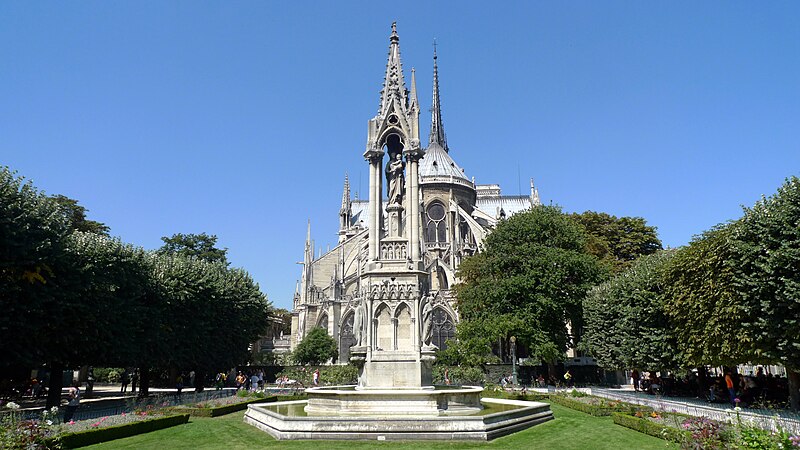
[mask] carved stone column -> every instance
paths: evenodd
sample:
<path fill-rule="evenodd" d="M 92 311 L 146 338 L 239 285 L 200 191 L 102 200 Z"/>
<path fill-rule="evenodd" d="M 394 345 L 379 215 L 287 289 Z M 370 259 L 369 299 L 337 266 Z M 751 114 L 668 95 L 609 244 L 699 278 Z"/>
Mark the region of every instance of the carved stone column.
<path fill-rule="evenodd" d="M 379 244 L 382 214 L 382 185 L 381 164 L 384 152 L 377 149 L 372 149 L 365 152 L 364 156 L 370 165 L 369 213 L 370 213 L 369 233 L 368 260 L 373 261 L 379 259 Z"/>

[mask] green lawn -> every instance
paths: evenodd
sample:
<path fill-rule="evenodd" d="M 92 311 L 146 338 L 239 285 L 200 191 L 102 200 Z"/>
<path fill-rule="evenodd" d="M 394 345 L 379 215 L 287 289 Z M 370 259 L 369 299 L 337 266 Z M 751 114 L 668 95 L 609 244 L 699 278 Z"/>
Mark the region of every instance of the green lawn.
<path fill-rule="evenodd" d="M 639 449 L 671 449 L 679 447 L 664 441 L 614 424 L 609 417 L 595 417 L 557 405 L 551 405 L 556 419 L 515 434 L 487 442 L 414 442 L 414 450 L 456 448 L 527 449 L 590 449 L 594 450 L 611 449 L 616 450 Z M 382 447 L 389 448 L 409 448 L 408 442 L 346 441 L 328 441 L 311 444 L 307 441 L 277 441 L 267 434 L 243 422 L 244 411 L 216 418 L 192 418 L 189 424 L 87 447 L 89 449 L 253 449 L 261 448 L 280 449 L 306 449 L 310 448 L 329 449 L 349 449 Z"/>

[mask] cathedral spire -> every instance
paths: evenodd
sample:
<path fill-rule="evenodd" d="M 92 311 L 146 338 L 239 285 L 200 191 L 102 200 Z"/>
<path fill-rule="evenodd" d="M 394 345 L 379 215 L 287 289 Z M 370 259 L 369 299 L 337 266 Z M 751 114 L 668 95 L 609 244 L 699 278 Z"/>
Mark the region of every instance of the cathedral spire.
<path fill-rule="evenodd" d="M 411 87 L 409 103 L 409 109 L 412 110 L 418 111 L 419 107 L 419 102 L 418 102 L 416 82 L 415 70 L 412 66 L 411 75 Z"/>
<path fill-rule="evenodd" d="M 342 197 L 342 202 L 339 214 L 340 223 L 339 236 L 339 243 L 345 240 L 351 227 L 351 219 L 352 215 L 350 193 L 350 186 L 348 174 L 345 174 L 344 187 Z"/>
<path fill-rule="evenodd" d="M 350 186 L 348 174 L 346 172 L 345 177 L 343 191 L 341 208 L 340 209 L 340 215 L 349 214 L 350 208 Z"/>
<path fill-rule="evenodd" d="M 399 40 L 396 27 L 396 22 L 393 22 L 387 63 L 385 77 L 381 94 L 381 99 L 378 112 L 379 116 L 383 116 L 390 108 L 395 99 L 399 101 L 402 106 L 406 107 L 406 91 L 400 55 Z"/>
<path fill-rule="evenodd" d="M 450 152 L 446 142 L 446 138 L 443 126 L 441 114 L 441 108 L 439 90 L 438 69 L 437 58 L 436 43 L 434 40 L 434 53 L 433 57 L 434 63 L 432 106 L 431 130 L 429 140 L 429 144 L 438 144 L 447 151 Z"/>

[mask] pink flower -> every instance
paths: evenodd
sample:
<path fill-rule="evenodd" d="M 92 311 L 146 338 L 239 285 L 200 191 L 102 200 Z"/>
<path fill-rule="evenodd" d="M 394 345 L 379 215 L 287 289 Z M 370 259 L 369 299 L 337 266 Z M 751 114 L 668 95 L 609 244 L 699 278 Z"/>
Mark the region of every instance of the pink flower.
<path fill-rule="evenodd" d="M 75 424 L 74 420 L 70 420 L 69 424 L 72 425 L 74 425 Z"/>

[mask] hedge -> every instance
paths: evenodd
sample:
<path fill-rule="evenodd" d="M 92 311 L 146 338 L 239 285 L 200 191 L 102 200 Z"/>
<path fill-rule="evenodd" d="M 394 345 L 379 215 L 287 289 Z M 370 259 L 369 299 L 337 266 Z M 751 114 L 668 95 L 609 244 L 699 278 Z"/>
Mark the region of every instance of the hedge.
<path fill-rule="evenodd" d="M 691 439 L 691 433 L 667 426 L 655 423 L 647 419 L 634 416 L 629 414 L 614 412 L 612 416 L 614 423 L 648 435 L 674 442 L 680 443 Z"/>
<path fill-rule="evenodd" d="M 260 403 L 275 402 L 277 399 L 276 395 L 271 397 L 248 400 L 238 403 L 209 408 L 210 407 L 193 407 L 179 406 L 172 408 L 172 410 L 181 413 L 187 413 L 193 416 L 200 417 L 216 417 L 247 409 L 247 405 L 254 403 Z"/>
<path fill-rule="evenodd" d="M 644 406 L 630 404 L 622 402 L 618 402 L 618 406 L 598 405 L 591 404 L 572 399 L 562 395 L 553 395 L 549 397 L 549 401 L 569 408 L 595 416 L 609 416 L 616 412 L 632 412 L 636 410 L 652 411 L 652 408 Z"/>
<path fill-rule="evenodd" d="M 187 423 L 189 419 L 189 414 L 179 414 L 165 417 L 151 419 L 108 427 L 63 434 L 59 435 L 56 439 L 63 447 L 68 449 L 81 447 L 154 431 Z"/>

